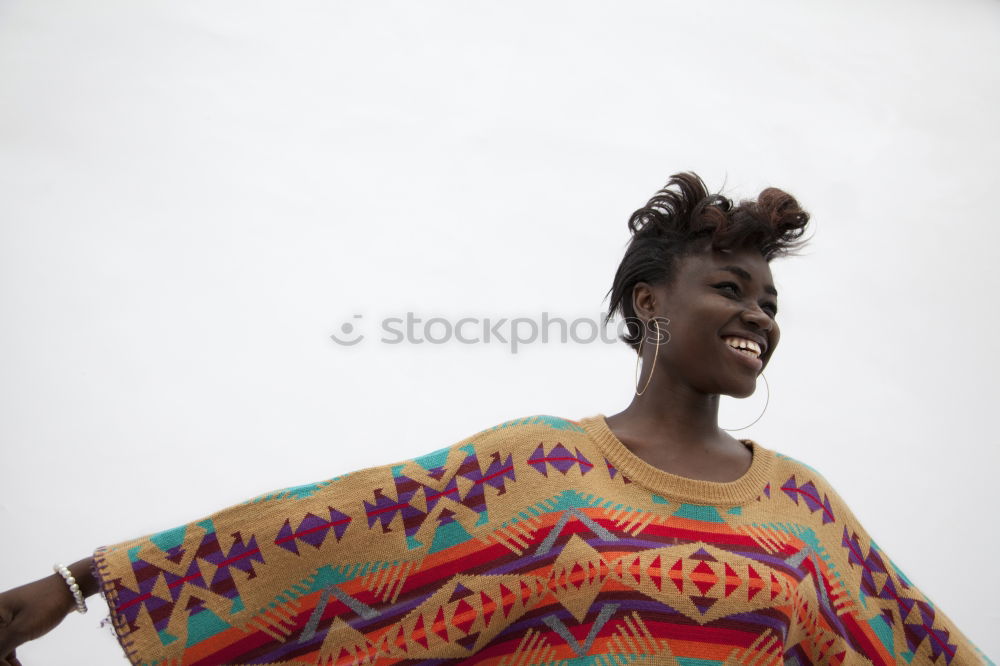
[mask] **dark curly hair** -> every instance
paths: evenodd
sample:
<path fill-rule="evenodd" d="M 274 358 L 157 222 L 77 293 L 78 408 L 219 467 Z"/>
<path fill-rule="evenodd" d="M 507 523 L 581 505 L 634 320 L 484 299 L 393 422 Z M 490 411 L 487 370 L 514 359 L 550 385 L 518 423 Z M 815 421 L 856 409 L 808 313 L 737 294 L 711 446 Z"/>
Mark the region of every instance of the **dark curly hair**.
<path fill-rule="evenodd" d="M 632 237 L 614 277 L 609 310 L 604 321 L 605 325 L 619 312 L 627 325 L 622 339 L 638 353 L 641 334 L 632 302 L 633 287 L 639 282 L 669 286 L 675 278 L 678 259 L 688 255 L 707 251 L 757 249 L 768 263 L 774 258 L 795 254 L 808 239 L 800 240 L 810 217 L 790 194 L 773 187 L 764 189 L 755 200 L 743 200 L 737 205 L 721 194 L 710 194 L 701 178 L 692 171 L 673 174 L 666 184 L 641 208 L 632 213 L 628 221 Z"/>

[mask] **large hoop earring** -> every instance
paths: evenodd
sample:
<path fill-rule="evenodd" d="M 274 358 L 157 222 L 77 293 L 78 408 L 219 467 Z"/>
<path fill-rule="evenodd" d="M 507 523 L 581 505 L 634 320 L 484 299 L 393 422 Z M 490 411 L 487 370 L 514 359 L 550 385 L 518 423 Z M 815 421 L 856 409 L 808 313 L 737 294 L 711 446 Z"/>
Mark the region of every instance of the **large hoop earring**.
<path fill-rule="evenodd" d="M 658 341 L 655 346 L 654 359 L 646 382 L 641 392 L 636 387 L 635 395 L 642 395 L 648 387 L 649 384 L 653 375 L 653 372 L 658 354 L 660 334 L 657 320 L 655 318 L 651 320 L 656 328 L 657 340 Z M 637 356 L 635 375 L 635 382 L 637 387 L 639 375 L 639 361 L 642 356 L 642 344 L 645 339 L 645 334 L 640 341 L 640 345 Z"/>
<path fill-rule="evenodd" d="M 766 410 L 767 406 L 769 402 L 769 385 L 762 371 L 759 376 L 764 379 L 765 386 L 767 392 L 764 409 L 758 417 L 753 422 L 748 425 L 741 428 L 735 429 L 731 429 L 721 428 L 725 431 L 730 432 L 741 430 L 748 428 L 756 423 L 763 415 Z"/>

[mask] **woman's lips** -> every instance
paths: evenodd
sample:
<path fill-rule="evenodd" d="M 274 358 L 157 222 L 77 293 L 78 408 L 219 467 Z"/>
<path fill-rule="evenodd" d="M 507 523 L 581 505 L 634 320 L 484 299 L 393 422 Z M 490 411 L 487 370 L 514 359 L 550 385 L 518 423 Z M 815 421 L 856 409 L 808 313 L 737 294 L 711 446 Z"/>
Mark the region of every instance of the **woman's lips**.
<path fill-rule="evenodd" d="M 762 360 L 740 351 L 734 348 L 727 343 L 723 342 L 723 345 L 728 349 L 730 353 L 738 358 L 738 359 L 749 367 L 759 371 L 763 368 L 763 364 Z"/>

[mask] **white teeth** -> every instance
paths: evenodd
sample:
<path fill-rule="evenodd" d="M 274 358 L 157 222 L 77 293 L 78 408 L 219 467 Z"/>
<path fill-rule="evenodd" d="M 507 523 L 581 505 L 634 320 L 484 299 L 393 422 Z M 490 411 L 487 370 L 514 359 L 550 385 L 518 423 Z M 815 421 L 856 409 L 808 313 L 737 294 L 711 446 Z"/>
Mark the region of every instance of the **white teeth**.
<path fill-rule="evenodd" d="M 761 348 L 756 342 L 738 337 L 729 337 L 724 339 L 726 343 L 735 349 L 750 356 L 757 358 L 761 355 Z"/>

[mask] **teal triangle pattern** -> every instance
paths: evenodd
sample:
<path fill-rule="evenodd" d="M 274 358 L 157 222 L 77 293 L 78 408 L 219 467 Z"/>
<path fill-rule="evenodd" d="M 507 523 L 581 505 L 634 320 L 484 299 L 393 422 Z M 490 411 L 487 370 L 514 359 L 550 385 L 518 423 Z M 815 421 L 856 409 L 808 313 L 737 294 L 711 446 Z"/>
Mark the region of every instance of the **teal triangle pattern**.
<path fill-rule="evenodd" d="M 437 527 L 428 554 L 435 553 L 455 546 L 473 538 L 471 534 L 458 522 L 452 521 Z"/>
<path fill-rule="evenodd" d="M 580 426 L 566 419 L 549 415 L 535 415 L 506 421 L 483 431 L 484 432 L 521 425 L 526 425 L 543 424 L 557 430 L 564 430 L 584 433 L 586 431 Z"/>
<path fill-rule="evenodd" d="M 450 447 L 445 447 L 429 453 L 412 459 L 412 462 L 418 464 L 426 470 L 431 471 L 437 468 L 443 467 L 446 463 Z M 396 468 L 394 468 L 393 473 L 396 477 Z"/>
<path fill-rule="evenodd" d="M 224 621 L 209 609 L 206 608 L 188 617 L 188 635 L 187 646 L 191 646 L 196 644 L 231 627 L 231 625 Z"/>
<path fill-rule="evenodd" d="M 182 526 L 157 533 L 149 537 L 149 540 L 163 551 L 168 551 L 183 544 L 184 539 L 186 532 L 186 524 Z"/>
<path fill-rule="evenodd" d="M 879 615 L 867 621 L 874 632 L 891 655 L 895 655 L 893 636 L 892 628 L 888 624 L 883 615 Z"/>
<path fill-rule="evenodd" d="M 704 522 L 721 523 L 725 522 L 719 513 L 716 507 L 712 506 L 683 503 L 675 512 L 674 515 L 681 517 Z"/>
<path fill-rule="evenodd" d="M 177 640 L 177 637 L 164 630 L 157 632 L 161 642 L 164 646 L 169 645 Z"/>

